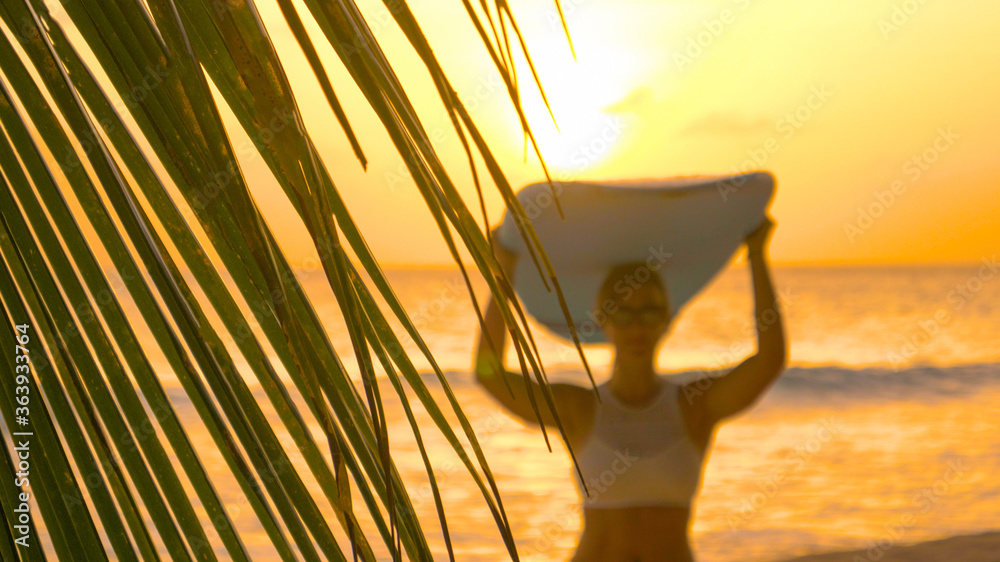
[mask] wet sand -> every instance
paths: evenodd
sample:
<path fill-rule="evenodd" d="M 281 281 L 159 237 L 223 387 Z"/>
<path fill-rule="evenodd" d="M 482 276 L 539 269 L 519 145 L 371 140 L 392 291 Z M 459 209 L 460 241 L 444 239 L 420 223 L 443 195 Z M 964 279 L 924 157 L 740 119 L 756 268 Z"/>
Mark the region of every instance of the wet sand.
<path fill-rule="evenodd" d="M 908 545 L 894 545 L 884 549 L 874 548 L 870 550 L 843 551 L 809 555 L 783 560 L 782 562 L 946 562 L 1000 562 L 1000 530 L 978 534 L 958 536 Z"/>

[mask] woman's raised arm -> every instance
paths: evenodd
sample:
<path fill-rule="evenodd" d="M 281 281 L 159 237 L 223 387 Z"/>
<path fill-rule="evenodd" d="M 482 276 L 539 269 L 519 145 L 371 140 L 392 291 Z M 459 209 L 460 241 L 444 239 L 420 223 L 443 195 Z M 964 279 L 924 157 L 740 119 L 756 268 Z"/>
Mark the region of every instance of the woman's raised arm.
<path fill-rule="evenodd" d="M 491 294 L 488 300 L 484 316 L 485 330 L 479 330 L 475 356 L 475 368 L 476 380 L 495 398 L 514 415 L 532 424 L 539 424 L 539 420 L 533 407 L 528 392 L 532 393 L 543 423 L 554 426 L 555 420 L 538 384 L 519 373 L 507 371 L 504 360 L 507 344 L 507 328 L 502 314 Z M 572 424 L 587 401 L 593 399 L 589 390 L 574 385 L 554 383 L 548 385 L 563 424 Z M 517 256 L 496 243 L 496 256 L 508 279 L 512 283 Z M 495 346 L 495 354 L 490 342 Z"/>
<path fill-rule="evenodd" d="M 712 426 L 727 417 L 737 414 L 750 407 L 778 377 L 784 371 L 787 361 L 787 346 L 781 312 L 776 298 L 766 257 L 767 243 L 774 225 L 770 218 L 766 218 L 763 224 L 746 238 L 748 257 L 752 271 L 755 300 L 755 316 L 757 332 L 757 352 L 746 359 L 726 375 L 712 380 L 710 385 L 693 400 L 693 404 L 700 407 L 705 420 Z"/>

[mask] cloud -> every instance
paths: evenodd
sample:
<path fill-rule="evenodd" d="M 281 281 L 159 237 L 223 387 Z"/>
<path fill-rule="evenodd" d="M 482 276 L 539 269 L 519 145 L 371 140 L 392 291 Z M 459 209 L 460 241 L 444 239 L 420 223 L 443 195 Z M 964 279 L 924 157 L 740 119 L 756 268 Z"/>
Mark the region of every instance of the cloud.
<path fill-rule="evenodd" d="M 646 86 L 642 86 L 632 90 L 625 97 L 618 101 L 608 105 L 603 108 L 603 112 L 611 114 L 620 113 L 642 113 L 644 108 L 652 102 L 653 98 L 652 90 Z"/>

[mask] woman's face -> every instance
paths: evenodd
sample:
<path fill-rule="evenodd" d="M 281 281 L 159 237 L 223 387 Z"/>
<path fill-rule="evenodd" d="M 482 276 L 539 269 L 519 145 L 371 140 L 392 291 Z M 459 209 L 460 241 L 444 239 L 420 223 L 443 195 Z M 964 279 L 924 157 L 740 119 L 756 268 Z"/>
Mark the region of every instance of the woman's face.
<path fill-rule="evenodd" d="M 614 345 L 618 353 L 645 354 L 654 350 L 660 339 L 666 332 L 670 322 L 667 300 L 661 288 L 651 283 L 636 287 L 626 298 L 616 298 L 616 305 L 608 310 L 608 320 L 603 324 L 603 329 L 610 343 Z"/>

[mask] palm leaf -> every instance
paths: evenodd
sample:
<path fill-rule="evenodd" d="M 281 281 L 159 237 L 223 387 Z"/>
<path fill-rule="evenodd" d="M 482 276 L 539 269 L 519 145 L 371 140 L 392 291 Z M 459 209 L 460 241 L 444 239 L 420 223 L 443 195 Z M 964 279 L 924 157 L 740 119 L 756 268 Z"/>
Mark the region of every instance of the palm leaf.
<path fill-rule="evenodd" d="M 518 556 L 495 480 L 470 424 L 429 348 L 413 325 L 361 233 L 304 125 L 288 78 L 253 3 L 188 0 L 64 0 L 61 5 L 81 44 L 74 43 L 41 0 L 13 0 L 0 4 L 0 181 L 0 302 L 6 338 L 17 338 L 13 325 L 31 325 L 31 415 L 35 503 L 52 548 L 27 551 L 16 543 L 16 522 L 8 516 L 19 501 L 10 489 L 0 493 L 6 518 L 0 548 L 3 560 L 55 553 L 58 558 L 118 559 L 250 559 L 242 533 L 221 500 L 217 475 L 210 474 L 159 378 L 152 357 L 162 357 L 178 380 L 261 528 L 282 560 L 346 559 L 346 536 L 353 558 L 375 560 L 377 543 L 394 558 L 429 559 L 426 535 L 392 459 L 379 380 L 381 369 L 403 406 L 432 486 L 439 522 L 451 559 L 455 554 L 438 485 L 404 386 L 409 386 L 470 473 L 490 508 L 511 558 Z M 303 23 L 303 15 L 315 20 L 401 154 L 476 302 L 454 233 L 468 250 L 504 313 L 526 376 L 531 370 L 552 406 L 537 348 L 487 239 L 434 150 L 402 86 L 352 0 L 305 0 L 308 15 L 286 0 L 277 3 L 360 163 L 366 165 L 365 155 Z M 223 122 L 219 102 L 235 115 L 308 231 L 349 333 L 362 383 L 355 385 L 252 195 Z M 534 263 L 562 299 L 552 268 L 507 180 L 436 60 L 407 5 L 386 2 L 434 81 L 469 160 L 483 222 L 488 222 L 474 152 L 478 153 L 527 241 Z M 493 37 L 467 0 L 466 9 L 507 89 L 527 138 L 535 141 L 519 103 L 508 26 L 527 57 L 525 42 L 506 2 L 480 3 Z M 435 402 L 375 298 L 376 293 L 429 361 L 445 392 L 447 406 Z M 5 363 L 0 413 L 8 429 L 19 427 L 13 374 Z M 237 367 L 243 361 L 261 386 L 277 419 L 267 417 Z M 468 452 L 443 412 L 450 407 L 469 442 Z M 330 452 L 327 460 L 309 427 L 317 424 Z M 354 513 L 362 504 L 375 528 L 373 535 Z M 365 284 L 347 252 L 352 252 L 372 285 Z M 293 463 L 285 446 L 296 448 L 304 463 Z M 296 389 L 286 388 L 278 371 L 287 372 Z M 315 481 L 321 494 L 311 494 L 305 480 Z M 124 100 L 127 117 L 116 108 L 115 98 Z M 84 45 L 96 63 L 79 55 Z M 323 514 L 334 513 L 336 529 Z M 16 445 L 6 432 L 8 452 Z"/>

